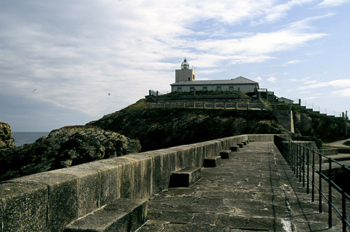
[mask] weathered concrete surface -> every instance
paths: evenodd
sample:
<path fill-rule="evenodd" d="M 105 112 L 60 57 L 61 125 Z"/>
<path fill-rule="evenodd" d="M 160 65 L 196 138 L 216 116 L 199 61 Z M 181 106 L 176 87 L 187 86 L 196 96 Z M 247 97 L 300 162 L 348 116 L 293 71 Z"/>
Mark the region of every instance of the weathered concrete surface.
<path fill-rule="evenodd" d="M 172 187 L 188 187 L 198 181 L 201 177 L 201 168 L 197 167 L 193 168 L 188 168 L 182 169 L 171 174 L 169 186 Z"/>
<path fill-rule="evenodd" d="M 49 231 L 45 223 L 41 223 L 44 219 L 46 222 L 48 197 L 48 189 L 46 185 L 37 183 L 33 184 L 23 183 L 3 183 L 0 189 L 0 231 L 26 231 L 27 227 L 34 231 Z M 35 208 L 30 205 L 35 204 Z"/>
<path fill-rule="evenodd" d="M 46 173 L 40 173 L 12 180 L 14 183 L 7 183 L 20 185 L 21 184 L 29 186 L 36 192 L 38 191 L 36 186 L 39 184 L 47 186 L 47 200 L 46 207 L 47 213 L 44 217 L 37 220 L 36 227 L 41 222 L 42 226 L 46 226 L 47 229 L 41 231 L 62 231 L 65 224 L 71 223 L 72 218 L 77 218 L 79 209 L 78 198 L 78 179 L 76 179 L 74 175 L 63 173 L 48 172 Z M 27 220 L 31 220 L 32 215 L 26 215 L 28 211 L 36 210 L 36 202 L 28 202 L 26 198 L 28 193 L 21 193 L 23 200 L 27 205 L 27 208 L 8 209 L 7 213 L 15 213 L 20 215 Z M 18 222 L 23 229 L 18 231 L 28 231 L 28 225 Z M 9 222 L 4 219 L 4 224 L 5 226 Z M 16 232 L 18 227 L 13 227 Z M 11 191 L 8 192 L 13 196 L 12 195 Z"/>
<path fill-rule="evenodd" d="M 336 147 L 345 147 L 349 148 L 350 147 L 343 144 L 343 143 L 350 140 L 350 138 L 347 139 L 333 142 L 327 144 L 327 146 Z"/>
<path fill-rule="evenodd" d="M 203 166 L 206 167 L 216 167 L 221 165 L 221 156 L 212 156 L 214 157 L 209 157 L 204 160 Z"/>
<path fill-rule="evenodd" d="M 311 194 L 306 194 L 306 190 L 294 175 L 277 149 L 272 142 L 255 142 L 249 144 L 234 155 L 232 159 L 222 161 L 222 165 L 216 168 L 202 168 L 202 179 L 189 188 L 170 188 L 152 197 L 149 203 L 148 221 L 138 232 L 153 231 L 240 231 L 244 230 L 265 231 L 318 231 L 322 230 L 333 231 L 341 231 L 341 224 L 335 215 L 332 229 L 328 229 L 328 213 L 318 213 L 318 202 L 311 203 Z M 323 211 L 327 211 L 326 204 Z"/>
<path fill-rule="evenodd" d="M 147 204 L 148 200 L 144 199 L 122 199 L 120 198 L 102 208 L 99 209 L 77 220 L 70 224 L 65 228 L 64 232 L 72 232 L 95 231 L 101 232 L 134 231 L 138 228 L 145 222 L 147 213 Z"/>

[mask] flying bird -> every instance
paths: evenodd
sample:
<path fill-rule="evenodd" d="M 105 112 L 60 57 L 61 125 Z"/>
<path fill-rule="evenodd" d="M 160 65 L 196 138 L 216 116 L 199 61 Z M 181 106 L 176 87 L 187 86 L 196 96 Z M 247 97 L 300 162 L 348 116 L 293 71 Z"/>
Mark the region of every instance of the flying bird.
<path fill-rule="evenodd" d="M 33 92 L 34 92 L 38 89 L 34 89 Z"/>

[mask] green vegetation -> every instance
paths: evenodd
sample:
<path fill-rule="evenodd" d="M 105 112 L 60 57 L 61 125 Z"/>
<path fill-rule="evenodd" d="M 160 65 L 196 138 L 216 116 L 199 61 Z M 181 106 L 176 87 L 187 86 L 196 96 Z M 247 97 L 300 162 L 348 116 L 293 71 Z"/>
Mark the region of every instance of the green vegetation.
<path fill-rule="evenodd" d="M 343 145 L 350 146 L 350 140 L 346 141 L 343 143 Z"/>
<path fill-rule="evenodd" d="M 274 110 L 273 104 L 265 99 L 261 98 L 260 103 L 264 104 L 266 111 L 254 110 L 248 111 L 244 110 L 220 109 L 158 108 L 150 108 L 151 103 L 157 99 L 147 99 L 142 99 L 131 105 L 119 111 L 105 116 L 99 120 L 88 123 L 89 125 L 93 125 L 104 129 L 114 131 L 133 139 L 138 139 L 141 143 L 143 151 L 159 149 L 174 146 L 193 143 L 242 134 L 290 133 L 278 123 Z M 304 140 L 316 141 L 319 146 L 324 142 L 330 142 L 344 138 L 344 121 L 338 118 L 326 116 L 297 105 L 293 105 L 293 116 L 295 132 L 292 136 Z M 159 102 L 171 102 L 179 99 L 185 102 L 203 98 L 214 102 L 219 99 L 225 99 L 228 95 L 240 102 L 258 101 L 254 98 L 252 93 L 246 94 L 236 91 L 226 92 L 204 91 L 191 92 L 193 93 L 174 92 L 158 96 Z M 276 109 L 287 109 L 288 104 L 282 103 L 277 104 L 281 106 Z"/>
<path fill-rule="evenodd" d="M 212 109 L 155 109 L 143 108 L 145 103 L 140 101 L 132 106 L 134 107 L 128 107 L 122 110 L 106 116 L 99 120 L 88 124 L 93 125 L 120 133 L 130 138 L 137 139 L 141 142 L 143 152 L 144 151 L 159 149 L 174 146 L 199 142 L 225 137 L 243 134 L 287 133 L 287 131 L 277 123 L 271 111 L 241 111 Z"/>

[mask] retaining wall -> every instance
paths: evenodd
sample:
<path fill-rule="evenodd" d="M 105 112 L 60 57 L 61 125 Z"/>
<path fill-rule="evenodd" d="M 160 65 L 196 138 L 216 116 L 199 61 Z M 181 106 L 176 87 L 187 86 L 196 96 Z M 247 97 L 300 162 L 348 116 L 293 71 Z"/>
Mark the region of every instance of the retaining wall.
<path fill-rule="evenodd" d="M 157 150 L 97 161 L 76 166 L 27 176 L 0 183 L 0 209 L 1 231 L 62 231 L 67 224 L 80 217 L 118 198 L 147 198 L 152 195 L 168 188 L 171 173 L 186 167 L 201 167 L 205 158 L 218 155 L 221 150 L 226 150 L 230 147 L 249 139 L 264 142 L 273 142 L 274 135 L 241 135 L 193 144 L 180 146 Z"/>

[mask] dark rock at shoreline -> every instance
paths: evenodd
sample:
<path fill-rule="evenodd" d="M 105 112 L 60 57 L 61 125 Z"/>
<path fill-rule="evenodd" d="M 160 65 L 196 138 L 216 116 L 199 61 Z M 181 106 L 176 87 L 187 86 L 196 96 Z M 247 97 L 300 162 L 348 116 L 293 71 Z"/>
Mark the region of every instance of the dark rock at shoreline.
<path fill-rule="evenodd" d="M 54 130 L 47 136 L 39 139 L 34 144 L 26 144 L 22 146 L 9 149 L 4 149 L 0 151 L 0 180 L 5 180 L 25 175 L 61 168 L 63 168 L 96 160 L 125 155 L 131 153 L 138 153 L 141 149 L 140 141 L 127 138 L 123 135 L 114 132 L 91 126 L 70 126 Z"/>
<path fill-rule="evenodd" d="M 6 123 L 0 122 L 0 149 L 5 149 L 15 147 L 15 143 L 13 138 L 11 130 L 10 125 Z"/>

